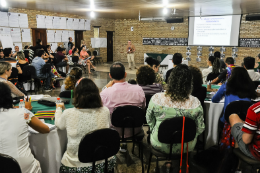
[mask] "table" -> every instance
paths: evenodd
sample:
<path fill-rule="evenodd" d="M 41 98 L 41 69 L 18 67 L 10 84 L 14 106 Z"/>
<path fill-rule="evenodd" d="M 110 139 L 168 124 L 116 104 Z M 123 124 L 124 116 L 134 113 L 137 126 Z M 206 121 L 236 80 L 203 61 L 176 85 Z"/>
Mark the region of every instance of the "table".
<path fill-rule="evenodd" d="M 40 163 L 42 171 L 42 173 L 58 173 L 61 165 L 61 160 L 63 155 L 66 150 L 67 144 L 67 134 L 66 130 L 61 130 L 55 129 L 46 134 L 40 134 L 30 133 L 29 138 L 30 148 L 34 156 Z"/>

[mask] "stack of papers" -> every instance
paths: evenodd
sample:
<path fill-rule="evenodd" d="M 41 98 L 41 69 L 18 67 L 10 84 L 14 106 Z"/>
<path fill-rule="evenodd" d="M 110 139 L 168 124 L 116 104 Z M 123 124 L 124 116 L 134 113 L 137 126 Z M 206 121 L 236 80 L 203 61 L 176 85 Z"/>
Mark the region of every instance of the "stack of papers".
<path fill-rule="evenodd" d="M 45 126 L 46 124 L 49 128 L 51 132 L 52 130 L 56 129 L 56 126 L 51 124 L 45 123 Z M 28 130 L 30 133 L 34 133 L 36 134 L 40 133 L 36 131 L 29 126 Z"/>
<path fill-rule="evenodd" d="M 42 95 L 29 95 L 29 99 L 31 97 L 32 102 L 33 101 L 37 101 L 43 98 L 50 97 L 52 97 L 50 95 L 46 95 L 40 94 Z"/>

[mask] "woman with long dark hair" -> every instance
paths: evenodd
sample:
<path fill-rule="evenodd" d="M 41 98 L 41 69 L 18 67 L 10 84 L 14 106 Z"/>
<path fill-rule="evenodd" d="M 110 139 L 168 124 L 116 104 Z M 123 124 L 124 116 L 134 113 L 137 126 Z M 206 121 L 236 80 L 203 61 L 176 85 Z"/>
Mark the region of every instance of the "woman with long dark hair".
<path fill-rule="evenodd" d="M 106 128 L 110 128 L 110 113 L 107 107 L 103 107 L 101 99 L 98 88 L 92 80 L 87 78 L 83 78 L 78 81 L 74 91 L 74 103 L 75 108 L 71 108 L 66 110 L 62 113 L 62 106 L 58 107 L 55 114 L 55 124 L 58 129 L 67 130 L 68 143 L 66 152 L 65 152 L 61 161 L 62 165 L 60 171 L 62 173 L 69 173 L 76 172 L 79 170 L 84 170 L 84 173 L 91 173 L 92 167 L 92 163 L 83 163 L 78 160 L 78 150 L 79 144 L 83 136 L 92 131 L 99 129 Z M 105 165 L 104 160 L 96 161 L 96 172 L 103 172 Z M 115 155 L 108 159 L 108 170 L 112 171 L 116 163 Z"/>
<path fill-rule="evenodd" d="M 224 112 L 219 122 L 221 127 L 224 127 L 223 132 L 223 134 L 230 135 L 230 126 L 229 124 L 225 122 L 225 116 L 224 118 L 225 110 L 228 104 L 234 101 L 242 100 L 247 101 L 251 101 L 251 99 L 255 99 L 256 97 L 256 93 L 253 82 L 249 76 L 249 75 L 246 69 L 242 67 L 234 67 L 232 70 L 231 74 L 226 83 L 224 83 L 213 97 L 212 100 L 213 103 L 218 103 L 224 97 L 225 97 L 224 106 Z M 222 139 L 222 148 L 229 145 L 228 141 L 224 142 Z"/>
<path fill-rule="evenodd" d="M 218 76 L 219 75 L 220 67 L 220 63 L 219 59 L 213 56 L 210 56 L 207 61 L 208 68 L 203 70 L 202 72 L 203 80 L 205 83 L 207 76 L 211 73 L 212 73 L 216 75 L 214 78 Z"/>

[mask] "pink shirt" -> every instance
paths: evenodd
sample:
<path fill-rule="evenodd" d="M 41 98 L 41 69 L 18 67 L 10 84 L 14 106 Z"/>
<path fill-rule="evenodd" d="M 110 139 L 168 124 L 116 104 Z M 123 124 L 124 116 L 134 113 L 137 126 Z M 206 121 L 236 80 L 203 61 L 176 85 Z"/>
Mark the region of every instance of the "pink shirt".
<path fill-rule="evenodd" d="M 80 59 L 84 59 L 90 56 L 88 54 L 86 51 L 81 51 L 80 54 Z M 87 57 L 84 57 L 85 56 Z"/>
<path fill-rule="evenodd" d="M 126 82 L 122 82 L 124 83 L 116 83 L 111 87 L 107 88 L 100 93 L 101 98 L 104 106 L 108 108 L 110 112 L 110 115 L 112 115 L 114 108 L 121 106 L 130 105 L 140 107 L 144 109 L 145 109 L 146 103 L 145 95 L 143 90 L 140 86 L 136 85 L 133 85 Z M 130 137 L 132 136 L 132 132 L 131 128 L 125 128 L 125 137 Z M 138 133 L 141 131 L 142 127 L 137 127 L 139 128 L 135 128 L 135 132 Z M 118 131 L 121 136 L 122 129 L 120 128 L 112 127 Z"/>

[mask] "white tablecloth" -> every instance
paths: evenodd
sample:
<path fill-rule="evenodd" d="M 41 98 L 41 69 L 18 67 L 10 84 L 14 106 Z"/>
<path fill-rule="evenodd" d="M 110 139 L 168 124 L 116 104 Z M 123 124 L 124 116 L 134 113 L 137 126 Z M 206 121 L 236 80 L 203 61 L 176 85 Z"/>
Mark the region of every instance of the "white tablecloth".
<path fill-rule="evenodd" d="M 222 115 L 222 111 L 224 107 L 224 103 L 213 103 L 210 101 L 206 101 L 204 102 L 205 108 L 204 106 L 205 116 L 205 132 L 206 140 L 205 149 L 206 149 L 214 145 L 218 145 L 218 127 L 219 119 Z"/>
<path fill-rule="evenodd" d="M 59 169 L 61 165 L 61 160 L 63 155 L 66 150 L 67 140 L 67 134 L 66 130 L 59 130 L 55 129 L 50 132 L 51 133 L 45 134 L 40 134 L 30 133 L 29 139 L 30 147 L 34 156 L 40 163 L 42 171 L 42 173 L 59 173 Z"/>

